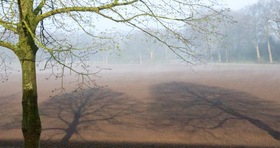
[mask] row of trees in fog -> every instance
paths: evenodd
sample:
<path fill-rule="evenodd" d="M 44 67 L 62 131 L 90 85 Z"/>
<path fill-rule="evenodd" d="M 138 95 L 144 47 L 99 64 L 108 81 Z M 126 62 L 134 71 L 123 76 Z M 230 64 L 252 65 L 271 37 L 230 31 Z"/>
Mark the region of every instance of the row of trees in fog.
<path fill-rule="evenodd" d="M 279 36 L 280 30 L 279 26 L 280 20 L 280 2 L 277 0 L 259 0 L 258 2 L 252 5 L 247 6 L 240 10 L 231 12 L 230 14 L 236 22 L 232 24 L 228 24 L 220 26 L 221 33 L 225 34 L 225 38 L 217 44 L 212 45 L 213 55 L 212 59 L 216 62 L 245 62 L 268 63 L 274 63 L 280 61 L 280 40 Z"/>
<path fill-rule="evenodd" d="M 260 0 L 256 3 L 245 7 L 237 11 L 230 11 L 228 15 L 232 17 L 233 22 L 224 22 L 216 26 L 223 38 L 217 38 L 217 34 L 211 34 L 215 36 L 203 36 L 196 32 L 191 32 L 189 28 L 182 29 L 186 36 L 191 36 L 192 40 L 191 46 L 196 49 L 197 53 L 202 53 L 205 59 L 205 62 L 213 62 L 228 63 L 233 62 L 268 63 L 276 63 L 280 62 L 280 2 L 277 0 Z M 131 37 L 126 39 L 124 43 L 121 44 L 117 50 L 112 50 L 104 52 L 100 52 L 96 54 L 94 60 L 105 63 L 155 63 L 172 62 L 180 60 L 182 59 L 176 55 L 165 46 L 163 46 L 143 32 L 134 32 Z"/>
<path fill-rule="evenodd" d="M 165 46 L 157 41 L 157 40 L 149 36 L 145 33 L 137 31 L 135 31 L 128 37 L 124 39 L 123 40 L 118 46 L 112 49 L 108 50 L 104 50 L 98 51 L 94 56 L 93 54 L 92 62 L 111 64 L 113 63 L 116 64 L 124 64 L 122 63 L 131 64 L 145 64 L 150 63 L 148 64 L 157 63 L 169 63 L 176 60 L 180 59 L 180 58 Z"/>
<path fill-rule="evenodd" d="M 201 34 L 191 26 L 187 25 L 176 30 L 182 34 L 188 41 L 186 49 L 190 49 L 194 50 L 196 54 L 194 57 L 205 62 L 216 62 L 223 63 L 238 62 L 271 63 L 276 63 L 280 62 L 280 2 L 277 0 L 260 0 L 256 3 L 245 7 L 237 11 L 229 11 L 226 17 L 230 16 L 232 19 L 220 23 L 208 21 L 203 27 L 208 29 L 211 35 Z M 150 32 L 161 34 L 159 38 L 169 43 L 176 44 L 175 39 L 168 38 L 168 33 L 163 30 L 158 30 L 154 28 L 146 32 L 134 30 L 130 32 L 128 31 L 123 34 L 130 34 L 125 37 L 116 36 L 108 32 L 96 35 L 101 37 L 97 40 L 92 40 L 90 35 L 86 33 L 81 34 L 76 32 L 70 40 L 74 42 L 78 41 L 79 48 L 86 49 L 92 48 L 93 43 L 95 50 L 89 60 L 92 63 L 128 63 L 132 64 L 153 63 L 169 63 L 182 61 L 182 57 L 192 63 L 193 56 L 189 56 L 183 52 L 174 52 L 157 39 L 147 34 Z M 38 56 L 37 60 L 43 59 L 44 63 L 48 54 L 42 53 L 43 57 Z M 58 39 L 52 38 L 56 42 L 65 36 L 58 35 Z M 65 57 L 65 61 L 72 61 L 74 58 Z M 209 26 L 214 28 L 207 28 L 208 23 L 217 23 Z M 13 55 L 5 53 L 6 56 L 12 57 Z M 55 42 L 49 39 L 45 42 Z M 1 52 L 0 57 L 3 62 L 3 57 Z M 56 32 L 61 32 L 58 28 Z M 43 32 L 47 29 L 44 27 Z M 194 24 L 199 28 L 198 24 Z M 210 29 L 214 29 L 212 33 Z M 221 38 L 216 36 L 224 36 Z M 203 9 L 199 10 L 203 12 Z M 7 57 L 5 60 L 8 61 Z"/>
<path fill-rule="evenodd" d="M 189 27 L 175 29 L 182 32 L 187 40 L 188 38 L 190 49 L 196 50 L 196 57 L 201 60 L 202 59 L 206 62 L 216 62 L 223 63 L 238 62 L 271 63 L 276 63 L 280 62 L 280 2 L 277 0 L 260 0 L 256 3 L 245 7 L 236 11 L 229 11 L 228 17 L 230 15 L 232 21 L 225 21 L 217 25 L 211 25 L 216 27 L 212 33 L 212 37 L 208 35 L 204 36 L 192 28 L 187 28 Z M 132 64 L 153 63 L 166 63 L 182 61 L 182 56 L 186 56 L 186 54 L 177 52 L 176 54 L 166 46 L 145 32 L 135 30 L 129 33 L 123 33 L 125 34 L 130 34 L 124 38 L 122 37 L 110 36 L 110 33 L 103 34 L 104 37 L 98 41 L 94 40 L 96 50 L 89 61 L 95 63 L 128 63 Z M 91 48 L 92 41 L 87 34 L 76 35 L 70 40 L 80 40 L 78 45 L 85 49 Z M 162 35 L 160 38 L 172 43 L 174 39 L 170 39 L 164 35 L 168 33 L 161 30 L 157 32 Z M 217 37 L 218 29 L 222 38 Z M 192 62 L 191 56 L 185 58 Z M 199 57 L 197 53 L 201 53 L 201 57 Z M 121 42 L 118 38 L 122 38 Z M 155 30 L 149 30 L 155 32 Z"/>

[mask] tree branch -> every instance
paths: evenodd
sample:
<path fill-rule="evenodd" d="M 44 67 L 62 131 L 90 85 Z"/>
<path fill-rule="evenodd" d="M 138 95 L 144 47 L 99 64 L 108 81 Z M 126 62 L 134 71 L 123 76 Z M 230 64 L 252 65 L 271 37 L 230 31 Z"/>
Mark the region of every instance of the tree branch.
<path fill-rule="evenodd" d="M 5 47 L 15 52 L 17 48 L 16 45 L 12 44 L 9 42 L 1 41 L 0 39 L 0 46 Z"/>
<path fill-rule="evenodd" d="M 73 11 L 78 12 L 92 12 L 99 13 L 99 11 L 113 8 L 113 7 L 129 5 L 139 1 L 140 0 L 133 0 L 125 2 L 118 2 L 118 0 L 114 0 L 114 2 L 100 6 L 96 7 L 68 7 L 60 8 L 53 10 L 50 11 L 38 16 L 38 21 L 40 21 L 46 18 L 57 14 L 73 12 Z"/>
<path fill-rule="evenodd" d="M 16 24 L 9 22 L 5 21 L 0 18 L 0 25 L 4 27 L 4 28 L 13 32 L 14 32 L 16 35 L 17 31 L 16 27 L 12 26 Z"/>
<path fill-rule="evenodd" d="M 121 19 L 116 19 L 110 16 L 106 15 L 102 13 L 97 13 L 100 15 L 105 18 L 109 19 L 115 22 L 128 22 L 136 18 L 143 16 L 147 16 L 159 19 L 161 19 L 175 21 L 185 22 L 193 17 L 191 16 L 187 18 L 173 18 L 162 16 L 157 15 L 149 13 L 145 13 L 143 12 L 142 14 L 138 14 L 130 17 L 129 18 L 125 18 L 122 16 L 121 15 Z M 116 11 L 112 9 L 110 10 L 112 11 L 118 15 L 119 17 L 120 15 L 121 14 Z"/>
<path fill-rule="evenodd" d="M 119 22 L 128 22 L 138 17 L 143 16 L 149 16 L 149 14 L 145 13 L 136 15 L 129 18 L 116 19 L 110 16 L 106 15 L 102 13 L 97 13 L 100 15 L 105 18 L 112 20 L 110 21 Z M 114 12 L 116 11 L 111 10 Z"/>
<path fill-rule="evenodd" d="M 34 13 L 36 15 L 38 15 L 44 6 L 46 2 L 46 0 L 42 0 L 39 5 L 35 8 Z"/>

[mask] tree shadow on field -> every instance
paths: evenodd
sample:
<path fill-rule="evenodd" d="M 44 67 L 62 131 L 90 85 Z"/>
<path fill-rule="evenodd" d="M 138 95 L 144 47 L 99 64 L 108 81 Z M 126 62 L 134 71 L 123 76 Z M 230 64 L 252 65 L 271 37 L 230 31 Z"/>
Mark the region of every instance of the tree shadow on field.
<path fill-rule="evenodd" d="M 17 92 L 7 96 L 0 96 L 0 130 L 7 130 L 20 129 L 21 127 L 21 108 L 20 104 L 21 92 Z"/>
<path fill-rule="evenodd" d="M 228 128 L 239 129 L 251 127 L 256 127 L 253 129 L 258 129 L 265 132 L 276 140 L 280 140 L 280 105 L 274 102 L 265 101 L 251 95 L 242 92 L 214 87 L 189 83 L 175 82 L 168 83 L 160 84 L 152 87 L 152 93 L 156 100 L 151 105 L 150 112 L 154 114 L 157 126 L 168 127 L 172 126 L 178 130 L 183 131 L 187 131 L 192 133 L 202 131 L 207 133 L 212 136 L 216 136 L 210 131 L 217 129 L 224 129 Z"/>
<path fill-rule="evenodd" d="M 42 104 L 40 112 L 43 118 L 47 120 L 47 122 L 43 129 L 43 133 L 49 131 L 54 135 L 49 136 L 49 141 L 53 141 L 52 137 L 62 137 L 60 142 L 67 144 L 70 140 L 73 135 L 79 136 L 82 140 L 84 138 L 80 134 L 81 131 L 88 131 L 95 132 L 102 129 L 102 127 L 98 128 L 97 123 L 105 124 L 107 123 L 114 124 L 124 124 L 122 119 L 138 113 L 136 104 L 139 104 L 134 100 L 127 98 L 123 93 L 115 92 L 109 89 L 101 88 L 99 89 L 93 89 L 83 90 L 54 97 L 54 98 Z M 134 124 L 132 123 L 125 123 L 128 124 Z"/>

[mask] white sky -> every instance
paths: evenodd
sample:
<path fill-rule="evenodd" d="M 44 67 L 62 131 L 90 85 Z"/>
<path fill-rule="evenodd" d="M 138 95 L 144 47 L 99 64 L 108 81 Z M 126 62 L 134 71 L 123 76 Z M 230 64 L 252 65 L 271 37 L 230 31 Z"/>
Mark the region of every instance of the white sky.
<path fill-rule="evenodd" d="M 229 5 L 226 7 L 228 7 L 232 10 L 238 10 L 248 5 L 250 5 L 258 2 L 260 0 L 223 0 L 225 4 Z"/>

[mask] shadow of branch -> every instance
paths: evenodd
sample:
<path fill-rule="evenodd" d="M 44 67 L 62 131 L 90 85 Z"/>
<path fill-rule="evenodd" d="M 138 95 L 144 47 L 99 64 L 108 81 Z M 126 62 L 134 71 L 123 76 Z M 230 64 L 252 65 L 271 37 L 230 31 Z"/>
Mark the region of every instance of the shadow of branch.
<path fill-rule="evenodd" d="M 151 104 L 150 111 L 157 119 L 155 124 L 161 124 L 161 126 L 173 126 L 179 128 L 178 130 L 187 130 L 191 132 L 203 131 L 213 136 L 216 136 L 210 131 L 220 128 L 224 128 L 234 126 L 242 125 L 243 126 L 249 123 L 260 130 L 264 131 L 276 140 L 280 140 L 280 133 L 278 129 L 280 129 L 280 115 L 279 117 L 280 109 L 280 105 L 274 102 L 264 101 L 258 98 L 248 94 L 231 90 L 222 89 L 222 88 L 206 86 L 188 83 L 176 82 L 169 82 L 171 83 L 160 84 L 152 87 L 152 93 L 155 98 L 155 102 Z M 239 123 L 243 121 L 247 121 L 244 123 Z"/>
<path fill-rule="evenodd" d="M 61 143 L 68 143 L 73 135 L 77 135 L 81 137 L 80 131 L 85 130 L 90 130 L 98 122 L 105 122 L 113 124 L 130 124 L 128 123 L 121 123 L 123 122 L 122 118 L 140 113 L 136 106 L 140 104 L 134 100 L 127 98 L 124 94 L 107 89 L 101 88 L 103 89 L 95 89 L 83 90 L 59 96 L 57 96 L 50 100 L 42 104 L 41 109 L 41 114 L 43 118 L 47 118 L 46 122 L 48 121 L 56 124 L 48 124 L 43 128 L 43 132 L 50 131 L 58 131 L 54 133 L 57 135 L 50 136 L 51 138 L 58 135 L 63 135 L 61 139 Z M 97 130 L 97 127 L 94 128 Z"/>

